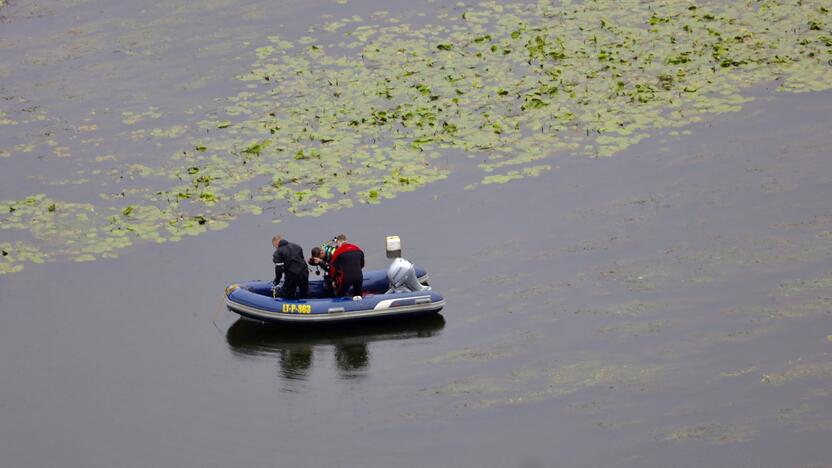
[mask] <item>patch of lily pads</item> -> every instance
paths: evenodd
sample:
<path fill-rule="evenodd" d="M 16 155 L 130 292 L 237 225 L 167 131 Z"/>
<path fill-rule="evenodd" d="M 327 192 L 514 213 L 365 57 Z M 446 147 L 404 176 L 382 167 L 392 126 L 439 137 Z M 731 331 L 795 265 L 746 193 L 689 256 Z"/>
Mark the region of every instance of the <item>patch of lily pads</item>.
<path fill-rule="evenodd" d="M 653 135 L 678 135 L 677 129 L 719 113 L 738 111 L 751 98 L 747 90 L 761 84 L 777 83 L 777 90 L 792 92 L 822 91 L 832 87 L 832 15 L 823 1 L 697 2 L 671 0 L 662 3 L 606 0 L 583 3 L 484 3 L 433 12 L 412 24 L 385 14 L 331 20 L 311 28 L 311 34 L 293 42 L 276 35 L 265 37 L 252 53 L 252 66 L 239 77 L 246 90 L 221 100 L 223 112 L 204 116 L 197 123 L 151 128 L 136 127 L 163 115 L 156 106 L 144 112 L 124 111 L 120 115 L 127 136 L 134 141 L 186 138 L 190 143 L 172 155 L 161 168 L 124 163 L 109 174 L 153 189 L 102 193 L 100 203 L 79 203 L 38 194 L 0 202 L 0 229 L 24 233 L 20 241 L 1 243 L 0 274 L 19 271 L 25 263 L 68 257 L 81 261 L 110 256 L 136 242 L 166 242 L 224 227 L 241 214 L 261 214 L 265 208 L 295 216 L 315 216 L 357 203 L 376 203 L 447 177 L 456 168 L 475 163 L 482 171 L 479 184 L 503 183 L 538 176 L 552 168 L 545 161 L 563 155 L 594 157 L 611 156 Z M 55 141 L 54 156 L 69 157 L 68 150 Z M 13 126 L 14 121 L 0 113 L 0 125 Z M 95 123 L 84 122 L 85 131 L 95 131 Z"/>
<path fill-rule="evenodd" d="M 664 370 L 661 365 L 635 365 L 589 360 L 541 369 L 521 369 L 501 377 L 464 379 L 426 389 L 432 395 L 441 395 L 463 400 L 456 405 L 458 408 L 475 409 L 518 405 L 541 402 L 600 387 L 611 389 L 617 388 L 622 391 L 644 391 L 655 384 L 656 377 Z"/>

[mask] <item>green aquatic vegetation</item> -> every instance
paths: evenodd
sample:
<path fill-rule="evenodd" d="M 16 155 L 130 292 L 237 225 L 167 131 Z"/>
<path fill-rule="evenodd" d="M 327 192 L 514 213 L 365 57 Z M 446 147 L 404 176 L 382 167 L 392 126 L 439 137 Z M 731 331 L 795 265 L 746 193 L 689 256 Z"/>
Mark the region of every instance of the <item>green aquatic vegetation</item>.
<path fill-rule="evenodd" d="M 439 364 L 449 362 L 463 362 L 467 363 L 480 361 L 485 362 L 492 361 L 498 359 L 515 356 L 519 354 L 517 350 L 510 346 L 503 345 L 503 346 L 490 347 L 487 349 L 466 349 L 459 351 L 453 351 L 441 356 L 438 356 L 429 360 L 430 364 Z"/>
<path fill-rule="evenodd" d="M 141 112 L 126 111 L 122 112 L 122 122 L 126 125 L 134 125 L 148 119 L 156 119 L 161 118 L 162 114 L 157 107 L 150 107 L 147 111 Z"/>
<path fill-rule="evenodd" d="M 759 337 L 768 335 L 773 332 L 771 327 L 760 327 L 755 328 L 726 332 L 716 332 L 702 336 L 702 343 L 720 343 L 743 342 L 750 341 Z"/>
<path fill-rule="evenodd" d="M 793 364 L 781 372 L 765 374 L 761 376 L 761 382 L 774 385 L 782 385 L 799 380 L 827 380 L 832 378 L 832 363 L 828 361 L 828 356 L 825 356 L 821 359 L 825 362 L 813 362 Z"/>
<path fill-rule="evenodd" d="M 662 440 L 678 442 L 688 440 L 701 440 L 707 444 L 722 445 L 747 442 L 756 439 L 760 434 L 759 429 L 752 426 L 716 423 L 703 423 L 683 427 L 673 430 L 668 431 L 663 435 Z"/>
<path fill-rule="evenodd" d="M 758 271 L 778 271 L 782 265 L 809 262 L 832 255 L 832 245 L 813 239 L 799 239 L 770 235 L 757 235 L 757 236 L 733 239 L 729 238 L 721 239 L 716 245 L 698 250 L 694 249 L 673 258 L 672 263 L 668 257 L 658 257 L 655 261 L 629 262 L 615 266 L 602 276 L 612 279 L 622 279 L 636 285 L 632 275 L 643 276 L 656 286 L 664 286 L 674 283 L 684 282 L 696 284 L 707 284 L 733 275 L 747 268 L 754 268 Z M 776 296 L 795 295 L 814 284 L 813 288 L 818 289 L 830 285 L 823 277 L 785 283 L 771 293 Z M 681 192 L 666 202 L 672 204 L 677 200 L 685 200 Z M 629 279 L 625 271 L 631 271 Z M 640 271 L 649 271 L 646 275 Z M 660 207 L 665 203 L 654 205 Z"/>
<path fill-rule="evenodd" d="M 511 170 L 504 174 L 500 175 L 488 175 L 483 178 L 482 183 L 483 184 L 505 183 L 514 180 L 534 176 L 538 176 L 542 173 L 551 169 L 551 166 L 547 165 L 541 165 L 539 166 L 535 166 L 523 168 L 522 170 Z"/>
<path fill-rule="evenodd" d="M 542 175 L 552 167 L 543 161 L 560 155 L 611 156 L 656 133 L 670 134 L 711 114 L 739 111 L 750 98 L 741 93 L 756 84 L 779 80 L 779 90 L 799 93 L 832 87 L 830 13 L 817 1 L 714 3 L 693 4 L 675 0 L 656 5 L 634 1 L 602 1 L 587 4 L 499 4 L 491 1 L 467 7 L 458 15 L 428 13 L 413 24 L 386 14 L 336 19 L 311 27 L 310 35 L 293 42 L 272 34 L 251 47 L 252 66 L 239 75 L 247 90 L 220 100 L 224 109 L 203 116 L 195 109 L 198 122 L 157 126 L 163 114 L 158 107 L 121 112 L 126 138 L 163 148 L 163 141 L 187 141 L 161 168 L 122 162 L 107 174 L 153 187 L 120 198 L 101 195 L 109 204 L 90 213 L 87 206 L 54 200 L 53 219 L 30 212 L 38 228 L 0 217 L 0 229 L 28 230 L 47 258 L 80 256 L 99 246 L 138 240 L 168 241 L 221 226 L 242 213 L 260 213 L 263 206 L 281 205 L 275 215 L 315 216 L 356 203 L 376 203 L 446 177 L 450 169 L 434 164 L 438 157 L 473 159 L 482 171 L 480 186 Z M 63 143 L 49 139 L 42 143 L 18 142 L 13 152 L 32 151 L 44 143 L 56 157 L 70 156 Z M 55 243 L 62 222 L 76 235 L 73 244 Z M 87 118 L 77 131 L 92 132 L 98 127 Z M 0 123 L 10 125 L 19 119 L 1 114 Z M 129 222 L 116 215 L 133 206 Z"/>
<path fill-rule="evenodd" d="M 672 326 L 671 322 L 664 320 L 656 320 L 658 321 L 640 322 L 628 322 L 620 324 L 612 324 L 603 326 L 597 329 L 596 333 L 605 337 L 609 336 L 621 339 L 626 339 L 644 336 L 656 336 L 661 334 L 667 329 Z"/>
<path fill-rule="evenodd" d="M 90 204 L 70 203 L 52 199 L 41 193 L 21 200 L 0 202 L 0 229 L 28 230 L 36 242 L 61 247 L 54 250 L 42 250 L 31 242 L 3 243 L 0 274 L 20 271 L 26 263 L 42 263 L 57 256 L 83 261 L 89 261 L 99 257 L 115 257 L 118 251 L 132 245 L 136 240 L 161 242 L 180 239 L 183 235 L 196 235 L 211 229 L 224 228 L 233 217 L 229 215 L 216 215 L 212 217 L 192 216 L 171 209 L 163 210 L 154 206 L 128 205 L 123 208 L 98 209 Z"/>
<path fill-rule="evenodd" d="M 0 111 L 0 125 L 17 125 L 17 122 L 9 118 L 8 118 L 6 113 L 2 111 Z"/>
<path fill-rule="evenodd" d="M 537 332 L 522 331 L 509 333 L 502 336 L 496 336 L 485 346 L 469 347 L 459 350 L 454 350 L 427 360 L 428 364 L 454 364 L 465 365 L 474 362 L 485 362 L 516 357 L 529 350 L 529 346 L 544 339 L 544 335 Z"/>
<path fill-rule="evenodd" d="M 37 248 L 21 242 L 9 243 L 11 242 L 2 242 L 0 245 L 0 275 L 22 271 L 26 263 L 33 263 L 38 264 L 45 262 L 46 256 Z"/>
<path fill-rule="evenodd" d="M 638 318 L 666 308 L 668 304 L 657 302 L 648 302 L 635 301 L 620 304 L 616 304 L 601 308 L 593 309 L 579 309 L 574 311 L 574 315 L 581 315 L 605 317 L 613 317 L 618 318 L 622 317 L 631 318 Z"/>
<path fill-rule="evenodd" d="M 538 402 L 561 397 L 594 388 L 601 387 L 611 390 L 616 389 L 627 391 L 635 389 L 642 391 L 653 384 L 663 368 L 657 365 L 635 365 L 590 360 L 544 368 L 524 368 L 516 370 L 505 375 L 488 378 L 475 378 L 456 380 L 445 385 L 428 388 L 431 394 L 455 397 L 465 401 L 458 406 L 470 409 L 475 409 L 514 405 Z"/>
<path fill-rule="evenodd" d="M 720 373 L 719 376 L 723 378 L 732 378 L 739 377 L 751 374 L 758 370 L 758 366 L 751 366 L 746 368 L 733 371 L 728 371 Z"/>
<path fill-rule="evenodd" d="M 777 295 L 784 296 L 791 296 L 803 294 L 809 292 L 825 291 L 832 294 L 832 275 L 825 275 L 817 278 L 803 279 L 782 283 L 775 292 Z"/>

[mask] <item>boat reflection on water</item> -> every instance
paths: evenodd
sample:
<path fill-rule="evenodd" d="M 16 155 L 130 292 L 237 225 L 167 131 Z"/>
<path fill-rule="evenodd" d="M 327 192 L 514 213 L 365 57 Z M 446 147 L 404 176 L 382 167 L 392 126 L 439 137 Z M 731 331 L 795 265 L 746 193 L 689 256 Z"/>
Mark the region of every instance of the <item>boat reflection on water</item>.
<path fill-rule="evenodd" d="M 360 324 L 347 324 L 336 327 L 322 327 L 306 328 L 267 326 L 239 319 L 227 330 L 226 339 L 233 354 L 241 359 L 277 359 L 281 377 L 285 380 L 306 380 L 311 372 L 316 353 L 321 357 L 330 352 L 334 352 L 334 360 L 341 379 L 355 379 L 364 376 L 369 365 L 371 354 L 369 348 L 370 343 L 427 338 L 437 336 L 446 324 L 441 314 L 390 321 L 377 321 Z"/>

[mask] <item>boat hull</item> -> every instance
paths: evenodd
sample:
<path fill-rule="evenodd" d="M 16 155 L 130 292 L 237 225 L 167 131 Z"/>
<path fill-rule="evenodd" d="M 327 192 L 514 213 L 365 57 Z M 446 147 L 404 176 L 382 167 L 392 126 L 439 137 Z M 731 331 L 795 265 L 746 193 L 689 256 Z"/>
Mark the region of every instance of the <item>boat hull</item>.
<path fill-rule="evenodd" d="M 365 272 L 364 295 L 353 297 L 313 297 L 294 300 L 272 296 L 272 283 L 264 281 L 252 281 L 234 284 L 226 288 L 225 301 L 228 309 L 248 320 L 266 323 L 323 323 L 355 321 L 366 321 L 376 319 L 406 317 L 422 314 L 435 314 L 445 306 L 445 299 L 435 291 L 431 290 L 412 292 L 387 293 L 388 284 L 385 270 Z M 310 292 L 312 296 L 321 295 L 323 288 L 322 281 L 310 281 Z M 421 282 L 427 280 L 427 274 L 422 270 L 417 272 Z"/>

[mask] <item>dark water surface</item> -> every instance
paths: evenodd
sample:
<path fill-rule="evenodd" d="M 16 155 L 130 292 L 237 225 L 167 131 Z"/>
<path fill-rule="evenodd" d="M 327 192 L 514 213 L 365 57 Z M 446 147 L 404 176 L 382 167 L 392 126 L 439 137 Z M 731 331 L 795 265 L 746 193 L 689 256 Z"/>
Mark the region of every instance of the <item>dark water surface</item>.
<path fill-rule="evenodd" d="M 739 113 L 725 114 L 689 128 L 692 134 L 670 140 L 650 139 L 608 159 L 561 158 L 541 177 L 465 190 L 472 176 L 461 169 L 447 179 L 379 205 L 363 205 L 313 218 L 288 218 L 278 225 L 254 216 L 240 218 L 227 229 L 176 243 L 132 246 L 119 258 L 87 263 L 60 262 L 28 266 L 23 272 L 0 277 L 0 452 L 1 466 L 135 467 L 154 466 L 414 466 L 515 467 L 570 466 L 750 466 L 795 467 L 832 465 L 832 227 L 831 92 L 794 95 L 761 92 L 759 98 Z M 369 268 L 384 268 L 383 237 L 392 233 L 402 236 L 405 256 L 430 270 L 431 284 L 446 296 L 448 307 L 435 319 L 316 331 L 280 330 L 240 322 L 220 305 L 225 284 L 271 275 L 270 238 L 277 230 L 307 248 L 342 231 L 367 251 Z M 56 17 L 35 14 L 50 3 L 17 4 L 7 14 L 30 10 L 43 31 Z M 97 2 L 79 2 L 79 15 L 94 15 Z M 6 171 L 2 191 L 13 193 Z M 20 18 L 1 27 L 22 28 Z"/>

